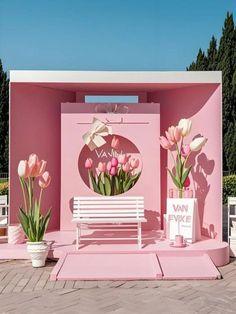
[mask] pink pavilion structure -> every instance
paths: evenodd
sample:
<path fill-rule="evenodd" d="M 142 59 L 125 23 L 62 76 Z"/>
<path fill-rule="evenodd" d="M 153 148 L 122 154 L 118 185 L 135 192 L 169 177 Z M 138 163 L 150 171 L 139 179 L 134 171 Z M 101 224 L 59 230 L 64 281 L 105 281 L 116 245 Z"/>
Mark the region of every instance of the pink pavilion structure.
<path fill-rule="evenodd" d="M 143 227 L 143 248 L 139 253 L 133 241 L 124 242 L 120 241 L 108 242 L 105 237 L 99 244 L 92 240 L 81 247 L 80 252 L 93 254 L 131 252 L 138 254 L 145 252 L 158 252 L 163 260 L 168 256 L 172 258 L 179 256 L 196 256 L 196 254 L 207 254 L 216 267 L 229 263 L 229 251 L 228 244 L 222 241 L 222 83 L 221 72 L 202 72 L 110 71 L 10 71 L 10 182 L 9 205 L 9 224 L 17 223 L 18 208 L 22 201 L 20 187 L 17 174 L 18 161 L 27 158 L 30 153 L 34 152 L 47 161 L 47 167 L 51 174 L 52 182 L 45 196 L 43 208 L 52 207 L 52 215 L 46 237 L 47 241 L 53 241 L 49 256 L 59 258 L 67 252 L 74 250 L 75 240 L 75 227 L 72 222 L 71 199 L 75 196 L 92 196 L 96 194 L 88 188 L 81 179 L 78 162 L 82 133 L 87 129 L 82 125 L 91 122 L 93 116 L 99 116 L 102 120 L 106 119 L 106 113 L 96 113 L 96 104 L 85 102 L 86 96 L 138 96 L 138 102 L 133 104 L 125 104 L 128 108 L 128 112 L 124 114 L 120 113 L 112 115 L 113 120 L 137 123 L 141 126 L 127 128 L 124 133 L 134 142 L 142 156 L 143 167 L 140 181 L 126 194 L 127 196 L 138 195 L 144 196 L 147 222 Z M 160 148 L 159 137 L 170 125 L 176 125 L 181 118 L 190 118 L 193 123 L 193 134 L 204 134 L 208 139 L 207 146 L 194 158 L 191 176 L 191 186 L 197 199 L 201 232 L 201 239 L 183 250 L 168 247 L 168 240 L 163 239 L 164 216 L 166 212 L 166 202 L 168 191 L 173 185 L 165 170 L 172 162 L 166 151 Z M 24 245 L 16 245 L 14 249 L 3 242 L 0 246 L 0 258 L 27 258 L 27 253 L 24 249 Z M 123 126 L 114 124 L 115 131 L 122 134 Z M 148 123 L 149 128 L 142 127 L 142 123 Z"/>

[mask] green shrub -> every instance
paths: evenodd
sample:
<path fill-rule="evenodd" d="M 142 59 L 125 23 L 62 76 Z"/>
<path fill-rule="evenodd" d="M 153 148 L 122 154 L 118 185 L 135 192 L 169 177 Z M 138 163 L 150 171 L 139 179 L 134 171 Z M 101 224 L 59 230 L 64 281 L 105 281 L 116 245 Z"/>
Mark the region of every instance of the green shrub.
<path fill-rule="evenodd" d="M 223 177 L 223 204 L 227 204 L 227 198 L 230 196 L 236 197 L 236 175 L 228 175 Z"/>
<path fill-rule="evenodd" d="M 8 182 L 1 182 L 0 185 L 0 195 L 8 195 Z"/>

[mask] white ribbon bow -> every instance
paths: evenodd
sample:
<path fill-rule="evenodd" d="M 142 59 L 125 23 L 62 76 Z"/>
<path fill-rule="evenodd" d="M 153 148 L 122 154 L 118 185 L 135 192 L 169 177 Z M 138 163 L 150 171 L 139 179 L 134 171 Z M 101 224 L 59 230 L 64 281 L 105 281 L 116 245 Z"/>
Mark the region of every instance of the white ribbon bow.
<path fill-rule="evenodd" d="M 83 135 L 83 139 L 85 143 L 89 147 L 92 152 L 95 148 L 100 147 L 106 143 L 106 142 L 103 137 L 107 136 L 110 134 L 112 134 L 112 127 L 110 126 L 108 126 L 103 122 L 96 118 L 93 118 L 92 126 L 91 127 L 90 131 L 89 131 Z"/>

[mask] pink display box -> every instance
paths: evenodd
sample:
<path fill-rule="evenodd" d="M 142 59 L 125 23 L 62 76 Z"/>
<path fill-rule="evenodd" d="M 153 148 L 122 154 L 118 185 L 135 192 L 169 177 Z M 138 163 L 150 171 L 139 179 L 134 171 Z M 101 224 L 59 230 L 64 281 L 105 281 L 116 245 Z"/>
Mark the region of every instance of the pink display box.
<path fill-rule="evenodd" d="M 74 230 L 74 225 L 72 222 L 73 196 L 93 196 L 98 195 L 85 184 L 80 175 L 79 169 L 83 168 L 83 164 L 81 165 L 79 161 L 79 156 L 84 144 L 82 137 L 90 128 L 94 117 L 104 122 L 108 122 L 112 127 L 113 133 L 125 137 L 135 144 L 140 153 L 142 160 L 142 174 L 134 187 L 122 195 L 133 196 L 144 196 L 145 204 L 145 215 L 147 222 L 143 227 L 148 230 L 161 228 L 160 215 L 160 148 L 159 141 L 160 127 L 159 104 L 139 104 L 139 113 L 117 114 L 92 113 L 80 112 L 88 105 L 88 111 L 92 109 L 90 104 L 66 103 L 61 105 L 61 216 L 60 226 L 62 230 Z M 99 151 L 104 148 L 100 146 Z M 132 112 L 135 105 L 132 105 Z"/>

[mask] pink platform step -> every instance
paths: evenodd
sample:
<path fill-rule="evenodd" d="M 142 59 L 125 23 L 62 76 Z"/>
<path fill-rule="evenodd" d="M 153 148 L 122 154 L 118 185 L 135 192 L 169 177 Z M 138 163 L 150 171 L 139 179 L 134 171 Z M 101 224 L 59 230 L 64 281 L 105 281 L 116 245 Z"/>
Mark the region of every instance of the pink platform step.
<path fill-rule="evenodd" d="M 66 253 L 61 257 L 51 273 L 50 278 L 52 280 L 162 280 L 189 280 L 193 279 L 202 280 L 217 279 L 221 278 L 221 275 L 207 254 L 186 254 L 161 253 L 157 255 L 154 253 L 147 253 L 139 254 L 134 252 L 130 253 L 89 253 L 69 252 L 71 253 Z"/>
<path fill-rule="evenodd" d="M 170 280 L 195 280 L 193 279 L 201 280 L 220 279 L 221 275 L 218 270 L 215 266 L 210 258 L 207 254 L 200 254 L 184 255 L 180 255 L 170 254 L 162 254 L 158 255 L 159 261 L 162 269 L 163 275 L 163 279 Z"/>
<path fill-rule="evenodd" d="M 93 253 L 79 254 L 81 253 L 71 252 L 72 253 L 67 253 L 59 259 L 50 276 L 50 280 L 145 280 L 154 280 L 162 278 L 162 274 L 156 254 L 150 253 L 145 254 L 129 253 L 106 253 L 108 254 Z"/>

